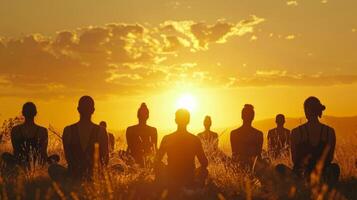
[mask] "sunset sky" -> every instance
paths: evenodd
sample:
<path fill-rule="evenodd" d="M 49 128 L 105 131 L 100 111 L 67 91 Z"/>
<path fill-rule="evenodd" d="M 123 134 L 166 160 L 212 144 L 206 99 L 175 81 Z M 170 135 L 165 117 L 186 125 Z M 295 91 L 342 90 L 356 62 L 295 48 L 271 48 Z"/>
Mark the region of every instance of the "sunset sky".
<path fill-rule="evenodd" d="M 319 97 L 327 109 L 325 114 L 337 116 L 357 115 L 357 0 L 191 0 L 174 1 L 166 0 L 60 0 L 56 1 L 42 0 L 0 0 L 0 121 L 20 114 L 23 102 L 32 101 L 38 105 L 38 122 L 45 126 L 52 125 L 61 130 L 67 124 L 73 123 L 79 118 L 75 108 L 79 97 L 86 94 L 94 97 L 96 101 L 96 110 L 94 121 L 107 120 L 110 129 L 122 129 L 136 122 L 136 112 L 142 101 L 146 102 L 151 112 L 149 123 L 161 129 L 174 129 L 174 111 L 181 106 L 190 107 L 192 115 L 191 129 L 200 129 L 204 115 L 212 115 L 213 128 L 240 126 L 240 110 L 246 102 L 255 106 L 257 120 L 274 117 L 279 112 L 291 117 L 303 116 L 302 104 L 305 98 L 312 95 Z"/>

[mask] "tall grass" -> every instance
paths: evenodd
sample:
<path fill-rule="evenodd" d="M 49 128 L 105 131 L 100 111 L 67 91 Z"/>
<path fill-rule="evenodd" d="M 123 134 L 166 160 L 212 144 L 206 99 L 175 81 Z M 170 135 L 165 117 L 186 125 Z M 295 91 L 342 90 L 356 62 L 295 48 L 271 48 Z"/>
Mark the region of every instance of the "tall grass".
<path fill-rule="evenodd" d="M 208 144 L 204 144 L 206 154 L 209 159 L 210 163 L 208 168 L 209 172 L 209 177 L 204 188 L 190 191 L 188 190 L 183 193 L 183 199 L 298 199 L 346 199 L 346 197 L 352 199 L 357 197 L 355 191 L 348 191 L 343 188 L 356 188 L 356 182 L 354 178 L 357 174 L 355 163 L 357 159 L 356 148 L 357 137 L 350 138 L 339 138 L 337 143 L 335 161 L 341 165 L 341 186 L 337 186 L 337 189 L 332 189 L 319 181 L 321 171 L 317 170 L 313 176 L 315 177 L 310 185 L 296 183 L 282 184 L 272 179 L 268 180 L 268 184 L 263 183 L 253 175 L 252 170 L 244 170 L 234 167 L 227 156 L 230 150 L 229 144 L 224 144 L 220 146 L 222 150 L 218 151 Z M 120 159 L 117 153 L 113 153 L 110 159 L 110 165 L 105 168 L 101 168 L 96 164 L 96 172 L 93 181 L 79 184 L 67 184 L 55 183 L 50 180 L 48 176 L 46 167 L 37 167 L 30 173 L 21 172 L 15 177 L 9 179 L 2 175 L 0 177 L 0 199 L 115 199 L 167 199 L 167 191 L 160 189 L 157 185 L 155 179 L 154 172 L 150 167 L 142 168 L 125 165 L 126 162 Z M 49 154 L 55 153 L 61 156 L 60 164 L 65 165 L 63 149 L 61 141 L 55 134 L 50 134 L 49 145 Z M 288 156 L 278 159 L 274 159 L 265 154 L 264 156 L 274 164 L 281 163 L 291 166 L 291 162 Z M 12 150 L 8 139 L 2 143 L 0 147 L 0 153 Z M 124 165 L 125 172 L 118 171 L 115 167 L 118 164 Z M 116 144 L 116 152 L 123 148 L 123 144 Z"/>

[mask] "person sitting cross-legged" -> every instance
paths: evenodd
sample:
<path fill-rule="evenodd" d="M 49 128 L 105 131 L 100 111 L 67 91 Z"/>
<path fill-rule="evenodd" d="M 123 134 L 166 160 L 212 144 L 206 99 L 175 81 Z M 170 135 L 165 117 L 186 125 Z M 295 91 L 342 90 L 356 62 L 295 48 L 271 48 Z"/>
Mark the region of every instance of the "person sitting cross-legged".
<path fill-rule="evenodd" d="M 293 174 L 298 178 L 302 178 L 310 182 L 312 177 L 317 177 L 312 175 L 321 175 L 320 180 L 331 186 L 337 183 L 340 175 L 340 168 L 338 164 L 331 162 L 333 161 L 336 143 L 336 138 L 334 129 L 320 122 L 319 118 L 321 118 L 322 114 L 326 107 L 322 105 L 319 99 L 315 97 L 308 97 L 304 103 L 304 107 L 305 115 L 307 119 L 307 123 L 303 124 L 292 130 L 291 137 L 291 150 L 293 165 L 293 170 L 282 164 L 276 166 L 277 172 L 284 175 Z"/>
<path fill-rule="evenodd" d="M 49 163 L 54 163 L 59 161 L 59 155 L 55 154 L 48 157 L 47 151 L 48 143 L 48 132 L 46 128 L 40 126 L 35 123 L 35 117 L 37 114 L 37 109 L 35 104 L 31 102 L 28 102 L 23 105 L 22 114 L 25 119 L 24 123 L 16 126 L 12 128 L 11 133 L 11 141 L 13 149 L 13 154 L 6 152 L 2 154 L 2 160 L 8 170 L 14 169 L 18 166 L 26 170 L 34 169 L 37 164 L 42 166 Z"/>
<path fill-rule="evenodd" d="M 63 134 L 63 145 L 65 156 L 67 163 L 67 168 L 57 164 L 50 166 L 48 170 L 50 176 L 53 180 L 61 182 L 68 179 L 76 181 L 88 181 L 92 180 L 95 164 L 96 161 L 99 168 L 100 168 L 108 164 L 109 157 L 108 150 L 108 136 L 104 128 L 92 122 L 91 118 L 94 112 L 94 100 L 88 96 L 84 96 L 80 98 L 78 105 L 78 111 L 80 115 L 80 120 L 75 124 L 65 127 Z M 96 156 L 99 160 L 93 160 Z"/>
<path fill-rule="evenodd" d="M 189 189 L 195 188 L 203 185 L 208 175 L 207 166 L 209 165 L 201 143 L 198 137 L 187 131 L 187 126 L 190 121 L 190 113 L 184 109 L 177 110 L 175 119 L 177 126 L 177 131 L 164 137 L 159 148 L 156 160 L 157 172 L 157 179 L 162 178 L 167 185 L 169 193 L 169 195 L 175 195 L 180 193 L 184 188 Z M 163 164 L 162 160 L 165 155 L 167 155 L 167 166 Z M 197 158 L 200 164 L 200 168 L 196 168 L 195 162 L 195 158 Z"/>
<path fill-rule="evenodd" d="M 277 127 L 273 129 L 269 130 L 267 138 L 268 140 L 268 151 L 270 156 L 275 159 L 284 156 L 288 155 L 289 151 L 290 143 L 290 130 L 289 130 L 284 127 L 285 121 L 285 116 L 279 113 L 276 117 L 276 121 Z"/>
<path fill-rule="evenodd" d="M 260 160 L 262 151 L 263 139 L 263 133 L 251 126 L 254 119 L 255 114 L 253 105 L 246 104 L 243 109 L 241 114 L 243 121 L 243 125 L 239 128 L 232 131 L 230 137 L 232 152 L 232 159 L 238 163 L 241 168 L 247 169 L 251 169 L 256 161 Z"/>

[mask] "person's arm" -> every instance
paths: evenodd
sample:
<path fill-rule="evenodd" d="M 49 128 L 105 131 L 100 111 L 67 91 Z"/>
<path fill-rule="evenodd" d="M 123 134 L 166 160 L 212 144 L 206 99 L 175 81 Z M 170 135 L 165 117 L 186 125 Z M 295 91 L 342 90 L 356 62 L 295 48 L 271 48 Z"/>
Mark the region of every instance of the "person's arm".
<path fill-rule="evenodd" d="M 17 138 L 18 132 L 18 127 L 13 127 L 11 131 L 11 141 L 13 149 L 13 152 L 14 156 L 17 156 L 19 153 L 21 146 L 18 142 L 17 140 L 19 139 Z"/>
<path fill-rule="evenodd" d="M 71 164 L 73 160 L 71 154 L 72 156 L 71 148 L 70 150 L 71 138 L 71 134 L 70 136 L 71 132 L 70 127 L 66 127 L 63 132 L 62 139 L 63 146 L 65 158 L 67 162 L 67 164 Z"/>
<path fill-rule="evenodd" d="M 287 141 L 286 141 L 288 146 L 292 145 L 291 144 L 291 141 L 290 136 L 291 138 L 291 134 L 290 130 L 287 129 L 286 131 L 286 135 Z"/>
<path fill-rule="evenodd" d="M 292 161 L 295 164 L 293 165 L 297 165 L 298 160 L 296 159 L 298 159 L 297 150 L 298 139 L 299 137 L 298 138 L 299 133 L 298 129 L 293 129 L 295 130 L 292 130 L 290 137 L 290 142 L 291 146 L 290 146 Z"/>
<path fill-rule="evenodd" d="M 236 158 L 238 152 L 237 151 L 238 147 L 235 141 L 235 135 L 232 131 L 230 135 L 230 139 L 232 154 L 232 158 L 235 159 L 235 156 Z"/>
<path fill-rule="evenodd" d="M 43 128 L 41 132 L 40 143 L 41 150 L 40 150 L 41 158 L 42 160 L 40 161 L 44 163 L 41 164 L 45 164 L 45 163 L 47 160 L 48 156 L 47 152 L 48 144 L 48 130 L 45 128 Z"/>
<path fill-rule="evenodd" d="M 270 130 L 268 133 L 267 138 L 268 152 L 271 152 L 273 149 L 272 138 L 271 140 L 272 135 L 272 131 Z"/>
<path fill-rule="evenodd" d="M 256 155 L 259 157 L 257 158 L 261 158 L 263 143 L 263 133 L 259 131 L 258 138 L 257 148 L 256 151 L 257 149 Z"/>
<path fill-rule="evenodd" d="M 153 137 L 154 151 L 155 153 L 157 149 L 157 141 L 158 135 L 157 130 L 158 129 L 154 128 Z"/>
<path fill-rule="evenodd" d="M 130 132 L 130 128 L 127 128 L 126 133 L 127 147 L 127 152 L 130 153 L 131 153 L 132 150 L 133 140 L 132 136 Z"/>
<path fill-rule="evenodd" d="M 108 141 L 109 141 L 107 132 L 106 131 L 103 127 L 99 127 L 99 142 L 100 154 L 101 162 L 106 165 L 108 164 L 109 160 L 109 150 Z"/>
<path fill-rule="evenodd" d="M 207 168 L 208 166 L 208 160 L 204 152 L 201 141 L 197 138 L 197 148 L 196 146 L 197 150 L 196 155 L 200 163 L 200 167 L 203 168 Z"/>
<path fill-rule="evenodd" d="M 219 142 L 219 137 L 217 133 L 214 133 L 214 142 L 213 140 L 214 144 L 213 144 L 216 150 L 217 148 L 218 150 Z"/>
<path fill-rule="evenodd" d="M 329 149 L 326 159 L 326 161 L 330 163 L 331 162 L 333 161 L 334 157 L 335 148 L 336 144 L 336 139 L 335 130 L 332 128 L 330 128 L 329 131 L 328 137 L 329 135 L 328 141 Z"/>
<path fill-rule="evenodd" d="M 157 164 L 161 163 L 164 156 L 167 152 L 167 142 L 166 135 L 162 140 L 159 148 L 155 159 L 155 163 Z"/>

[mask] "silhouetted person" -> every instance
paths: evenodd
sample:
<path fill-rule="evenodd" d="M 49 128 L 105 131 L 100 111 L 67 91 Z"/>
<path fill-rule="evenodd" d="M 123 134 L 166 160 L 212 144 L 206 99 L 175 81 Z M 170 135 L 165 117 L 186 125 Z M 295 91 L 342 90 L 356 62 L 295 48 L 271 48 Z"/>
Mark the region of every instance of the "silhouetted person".
<path fill-rule="evenodd" d="M 157 129 L 146 124 L 149 117 L 149 110 L 144 102 L 143 102 L 137 112 L 138 121 L 139 121 L 137 125 L 131 126 L 127 128 L 126 133 L 127 144 L 128 146 L 127 153 L 133 157 L 136 163 L 143 167 L 148 165 L 149 163 L 147 162 L 151 156 L 154 156 L 157 148 Z"/>
<path fill-rule="evenodd" d="M 190 115 L 188 111 L 184 109 L 180 109 L 176 112 L 176 116 L 175 120 L 177 125 L 177 131 L 164 137 L 161 143 L 156 160 L 157 167 L 161 164 L 164 156 L 167 155 L 167 166 L 162 169 L 161 173 L 167 173 L 166 175 L 169 191 L 172 195 L 178 192 L 183 188 L 191 188 L 195 186 L 195 184 L 203 184 L 204 181 L 208 174 L 207 168 L 208 164 L 208 161 L 206 157 L 201 143 L 198 137 L 188 132 L 187 127 L 190 121 Z M 196 169 L 195 158 L 197 158 L 200 164 L 200 168 Z"/>
<path fill-rule="evenodd" d="M 201 141 L 204 146 L 207 146 L 208 149 L 217 150 L 218 150 L 218 135 L 217 133 L 210 130 L 212 123 L 211 118 L 210 116 L 206 116 L 204 120 L 204 124 L 205 130 L 197 135 Z M 206 149 L 205 147 L 204 149 Z"/>
<path fill-rule="evenodd" d="M 322 170 L 322 179 L 329 184 L 333 184 L 337 182 L 340 174 L 340 167 L 336 164 L 332 163 L 333 160 L 336 142 L 336 138 L 334 129 L 320 122 L 319 120 L 322 116 L 322 112 L 327 108 L 323 105 L 322 105 L 319 99 L 315 97 L 308 97 L 304 103 L 304 107 L 305 115 L 308 122 L 292 130 L 291 137 L 291 150 L 293 165 L 293 172 L 299 176 L 299 177 L 310 178 L 310 174 L 315 170 L 318 162 L 322 161 L 323 165 Z M 282 170 L 282 164 L 277 168 Z"/>
<path fill-rule="evenodd" d="M 75 124 L 65 127 L 63 134 L 63 146 L 66 160 L 68 165 L 67 169 L 58 165 L 54 165 L 50 166 L 49 171 L 50 176 L 56 181 L 60 181 L 68 177 L 74 180 L 90 180 L 93 176 L 95 148 L 96 144 L 98 145 L 98 163 L 99 167 L 107 164 L 109 159 L 108 150 L 108 137 L 105 129 L 102 127 L 93 123 L 91 118 L 95 110 L 94 100 L 88 96 L 84 96 L 80 98 L 77 109 L 80 115 L 80 120 Z"/>
<path fill-rule="evenodd" d="M 107 132 L 108 136 L 108 140 L 109 152 L 113 152 L 115 148 L 115 139 L 114 134 Z M 107 130 L 107 123 L 104 121 L 102 121 L 98 124 L 102 127 Z"/>
<path fill-rule="evenodd" d="M 59 161 L 59 155 L 54 155 L 49 158 L 47 154 L 48 138 L 48 132 L 46 128 L 40 126 L 35 123 L 35 117 L 37 114 L 37 109 L 34 103 L 28 102 L 23 105 L 22 112 L 23 117 L 24 116 L 25 120 L 23 124 L 13 127 L 11 131 L 11 139 L 13 150 L 13 154 L 7 153 L 2 153 L 2 158 L 8 167 L 18 165 L 24 167 L 25 169 L 29 169 L 37 164 L 43 165 L 51 161 L 55 162 Z"/>
<path fill-rule="evenodd" d="M 262 150 L 263 140 L 263 133 L 260 131 L 252 127 L 252 122 L 255 116 L 254 108 L 251 104 L 246 104 L 243 109 L 241 114 L 243 121 L 243 125 L 239 128 L 232 131 L 230 137 L 232 152 L 232 156 L 233 160 L 237 161 L 242 167 L 247 168 L 252 168 L 254 161 L 260 159 Z"/>
<path fill-rule="evenodd" d="M 269 153 L 273 158 L 277 158 L 288 154 L 288 151 L 290 147 L 290 130 L 289 130 L 284 127 L 285 121 L 285 116 L 279 113 L 276 117 L 276 121 L 277 127 L 271 130 L 269 130 L 267 138 L 268 140 L 268 149 Z"/>

